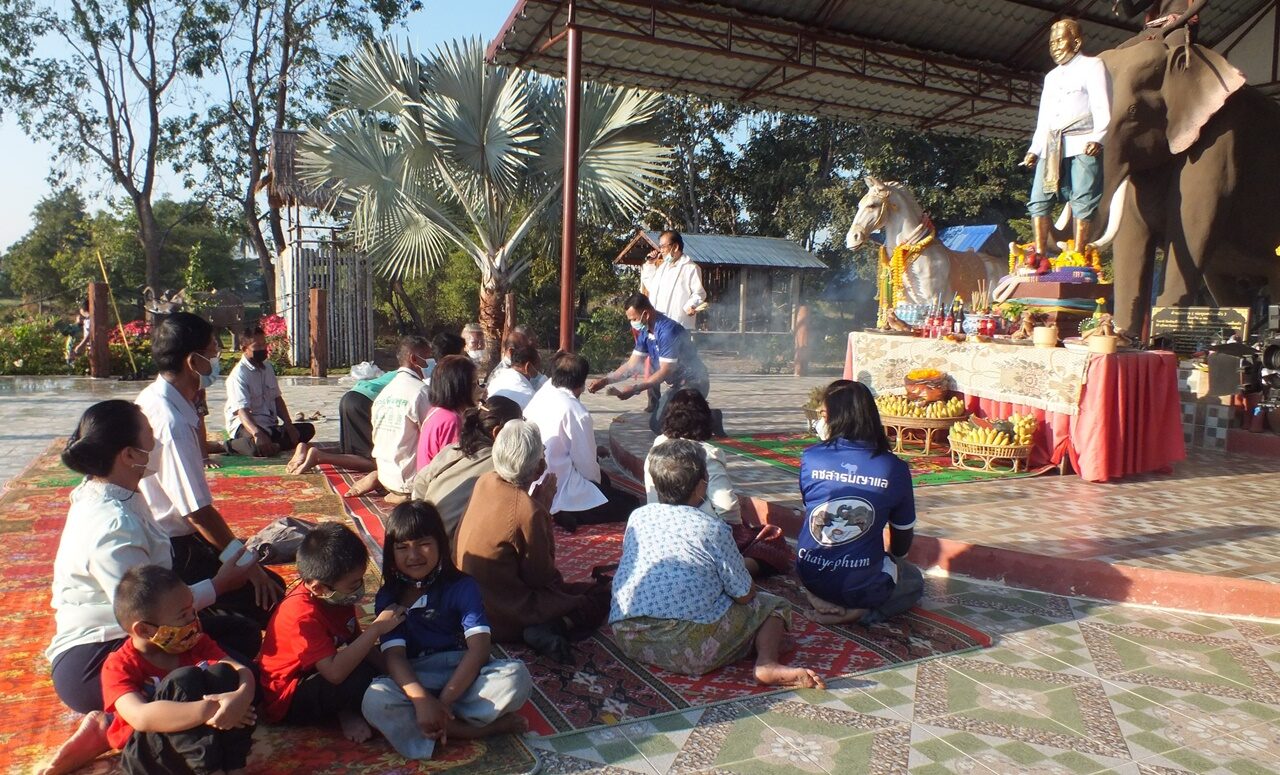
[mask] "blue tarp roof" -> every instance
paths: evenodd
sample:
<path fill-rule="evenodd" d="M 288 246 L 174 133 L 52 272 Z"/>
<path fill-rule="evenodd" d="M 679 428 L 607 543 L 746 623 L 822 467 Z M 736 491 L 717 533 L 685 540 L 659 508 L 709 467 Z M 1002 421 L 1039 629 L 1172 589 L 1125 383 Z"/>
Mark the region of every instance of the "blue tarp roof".
<path fill-rule="evenodd" d="M 950 249 L 961 252 L 971 250 L 980 251 L 986 243 L 997 231 L 998 227 L 994 225 L 969 225 L 965 226 L 952 226 L 939 231 L 939 239 Z"/>
<path fill-rule="evenodd" d="M 684 253 L 699 264 L 741 266 L 767 268 L 813 269 L 827 269 L 826 265 L 798 244 L 782 238 L 683 233 Z M 661 231 L 641 231 L 614 261 L 631 264 L 642 262 L 644 255 L 657 246 Z"/>

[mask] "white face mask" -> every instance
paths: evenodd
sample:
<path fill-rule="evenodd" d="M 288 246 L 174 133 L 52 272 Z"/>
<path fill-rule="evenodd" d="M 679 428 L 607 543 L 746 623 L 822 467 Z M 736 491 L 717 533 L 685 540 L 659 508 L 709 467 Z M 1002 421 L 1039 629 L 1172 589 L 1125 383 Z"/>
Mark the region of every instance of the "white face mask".
<path fill-rule="evenodd" d="M 134 450 L 142 453 L 147 456 L 147 461 L 143 464 L 132 464 L 136 467 L 143 469 L 142 477 L 152 476 L 158 472 L 159 461 L 154 448 L 149 452 L 140 448 L 133 447 Z"/>
<path fill-rule="evenodd" d="M 484 353 L 484 349 L 475 349 L 473 350 L 468 350 L 467 353 L 468 357 L 475 361 L 479 361 L 483 357 Z"/>
<path fill-rule="evenodd" d="M 826 419 L 820 417 L 815 423 L 815 433 L 821 441 L 828 441 L 830 438 L 830 431 Z"/>

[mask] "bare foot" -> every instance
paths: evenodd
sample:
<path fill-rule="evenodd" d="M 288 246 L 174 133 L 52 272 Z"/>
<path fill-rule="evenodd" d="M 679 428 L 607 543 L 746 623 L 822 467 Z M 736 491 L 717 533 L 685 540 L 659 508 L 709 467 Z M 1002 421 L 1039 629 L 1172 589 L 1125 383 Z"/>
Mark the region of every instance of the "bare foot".
<path fill-rule="evenodd" d="M 854 609 L 840 609 L 841 613 L 832 614 L 817 612 L 812 616 L 812 621 L 817 623 L 830 625 L 845 624 L 851 624 L 859 622 L 869 609 L 857 608 Z"/>
<path fill-rule="evenodd" d="M 839 616 L 844 614 L 848 610 L 841 606 L 837 605 L 818 597 L 806 589 L 805 594 L 810 604 L 814 609 L 817 614 L 827 616 Z"/>
<path fill-rule="evenodd" d="M 475 726 L 459 720 L 449 721 L 448 736 L 463 739 L 483 738 L 503 734 L 522 734 L 528 731 L 528 720 L 516 713 L 508 713 L 487 725 Z"/>
<path fill-rule="evenodd" d="M 790 686 L 802 688 L 816 688 L 823 689 L 827 687 L 821 676 L 811 669 L 799 667 L 790 667 L 775 663 L 768 664 L 756 664 L 754 671 L 756 680 L 761 684 L 777 686 Z"/>
<path fill-rule="evenodd" d="M 397 505 L 406 502 L 410 499 L 409 495 L 401 493 L 390 492 L 385 496 L 384 500 L 389 504 Z"/>
<path fill-rule="evenodd" d="M 71 772 L 89 763 L 101 755 L 111 750 L 106 734 L 109 726 L 109 718 L 102 711 L 93 711 L 84 716 L 76 730 L 43 768 L 38 771 L 39 775 L 60 775 Z"/>
<path fill-rule="evenodd" d="M 308 473 L 314 469 L 319 463 L 320 451 L 312 447 L 307 450 L 304 460 L 292 473 L 299 475 Z"/>
<path fill-rule="evenodd" d="M 379 482 L 376 470 L 367 474 L 350 487 L 343 496 L 345 497 L 360 497 L 368 494 L 379 488 Z"/>
<path fill-rule="evenodd" d="M 345 710 L 339 712 L 339 720 L 343 735 L 347 739 L 353 742 L 360 743 L 367 741 L 372 737 L 373 733 L 372 729 L 365 719 L 360 714 Z"/>
<path fill-rule="evenodd" d="M 286 465 L 286 472 L 291 474 L 300 473 L 299 469 L 303 466 L 308 455 L 309 446 L 306 442 L 301 442 L 295 446 L 295 451 Z"/>

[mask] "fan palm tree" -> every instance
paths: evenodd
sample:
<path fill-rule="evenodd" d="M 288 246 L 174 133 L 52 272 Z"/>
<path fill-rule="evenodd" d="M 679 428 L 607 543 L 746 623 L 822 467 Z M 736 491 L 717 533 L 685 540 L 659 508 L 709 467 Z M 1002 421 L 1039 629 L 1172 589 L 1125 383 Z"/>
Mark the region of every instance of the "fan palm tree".
<path fill-rule="evenodd" d="M 559 212 L 562 193 L 564 89 L 561 84 L 521 70 L 487 64 L 478 39 L 443 44 L 430 59 L 422 59 L 386 40 L 367 44 L 336 68 L 331 92 L 338 108 L 322 126 L 306 132 L 299 157 L 299 174 L 307 184 L 332 186 L 335 202 L 351 211 L 349 234 L 391 280 L 415 277 L 436 267 L 452 250 L 463 249 L 481 273 L 479 318 L 486 335 L 488 362 L 495 361 L 505 320 L 504 297 L 539 249 L 550 249 L 551 221 Z M 586 215 L 633 217 L 644 210 L 649 193 L 664 180 L 669 150 L 655 141 L 654 121 L 661 103 L 659 96 L 639 90 L 586 85 L 581 105 L 579 203 Z"/>

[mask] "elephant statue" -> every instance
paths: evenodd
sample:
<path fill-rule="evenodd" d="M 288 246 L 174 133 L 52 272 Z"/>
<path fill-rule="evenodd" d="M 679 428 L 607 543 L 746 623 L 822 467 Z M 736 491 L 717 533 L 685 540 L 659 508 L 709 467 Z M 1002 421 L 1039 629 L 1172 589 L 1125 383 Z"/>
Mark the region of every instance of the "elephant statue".
<path fill-rule="evenodd" d="M 1280 262 L 1275 253 L 1280 241 L 1280 221 L 1275 208 L 1280 195 L 1280 106 L 1246 84 L 1244 75 L 1213 50 L 1196 45 L 1171 44 L 1157 37 L 1100 53 L 1112 82 L 1112 118 L 1105 141 L 1103 199 L 1099 219 L 1107 226 L 1097 245 L 1113 244 L 1114 314 L 1117 327 L 1134 333 L 1144 328 L 1150 311 L 1157 248 L 1166 256 L 1163 286 L 1156 299 L 1159 305 L 1190 305 L 1203 301 L 1205 290 L 1218 306 L 1250 306 L 1263 283 L 1270 284 L 1273 299 L 1280 290 Z"/>

